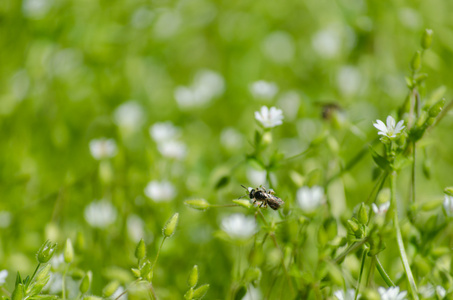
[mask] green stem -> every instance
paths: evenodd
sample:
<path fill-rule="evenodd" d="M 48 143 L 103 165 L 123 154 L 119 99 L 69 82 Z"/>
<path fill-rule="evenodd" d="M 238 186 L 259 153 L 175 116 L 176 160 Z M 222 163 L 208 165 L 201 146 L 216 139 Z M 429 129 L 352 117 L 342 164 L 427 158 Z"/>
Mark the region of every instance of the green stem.
<path fill-rule="evenodd" d="M 381 263 L 377 255 L 375 255 L 376 265 L 377 269 L 383 279 L 387 284 L 390 287 L 395 287 L 395 285 L 386 272 Z"/>
<path fill-rule="evenodd" d="M 361 246 L 367 242 L 369 238 L 367 237 L 364 238 L 358 242 L 353 243 L 336 258 L 335 257 L 334 262 L 338 264 L 342 263 L 345 258 L 348 254 L 352 253 L 359 249 Z"/>
<path fill-rule="evenodd" d="M 269 236 L 270 236 L 276 248 L 280 251 L 282 256 L 281 259 L 282 260 L 281 263 L 283 267 L 285 275 L 287 279 L 289 287 L 290 287 L 291 291 L 294 291 L 294 288 L 290 277 L 284 261 L 284 254 L 282 250 L 279 246 L 275 236 L 275 234 L 272 230 L 270 233 L 269 231 Z M 266 227 L 269 227 L 268 223 L 265 218 L 260 209 L 258 212 L 264 223 L 265 223 Z"/>
<path fill-rule="evenodd" d="M 359 275 L 356 289 L 355 294 L 354 300 L 357 300 L 359 293 L 361 281 L 363 273 L 365 263 L 367 254 L 368 253 L 368 249 L 365 249 L 363 252 L 362 256 L 361 267 Z"/>
<path fill-rule="evenodd" d="M 38 263 L 38 264 L 32 276 L 28 282 L 31 283 L 37 272 L 41 264 L 42 263 Z"/>
<path fill-rule="evenodd" d="M 369 271 L 368 273 L 366 287 L 370 286 L 372 281 L 374 277 L 374 274 L 376 262 L 376 255 L 373 255 L 371 259 Z"/>
<path fill-rule="evenodd" d="M 167 237 L 165 235 L 161 243 L 159 248 L 152 266 L 151 272 L 153 272 L 155 267 L 157 263 L 158 258 L 161 251 L 163 245 Z"/>
<path fill-rule="evenodd" d="M 413 141 L 413 154 L 412 164 L 411 183 L 411 202 L 414 203 L 415 203 L 415 189 L 416 173 L 415 175 L 416 169 L 416 143 L 417 142 Z"/>
<path fill-rule="evenodd" d="M 418 300 L 417 288 L 412 274 L 407 256 L 405 249 L 403 240 L 399 224 L 398 217 L 396 201 L 395 193 L 396 173 L 394 170 L 390 175 L 391 204 L 393 208 L 392 208 L 394 224 L 396 233 L 397 242 L 400 254 L 401 261 L 402 261 L 406 276 L 409 282 L 412 295 L 414 299 Z"/>
<path fill-rule="evenodd" d="M 67 272 L 69 268 L 69 263 L 65 268 L 62 278 L 62 296 L 63 300 L 67 299 L 66 298 L 66 294 L 65 281 Z"/>

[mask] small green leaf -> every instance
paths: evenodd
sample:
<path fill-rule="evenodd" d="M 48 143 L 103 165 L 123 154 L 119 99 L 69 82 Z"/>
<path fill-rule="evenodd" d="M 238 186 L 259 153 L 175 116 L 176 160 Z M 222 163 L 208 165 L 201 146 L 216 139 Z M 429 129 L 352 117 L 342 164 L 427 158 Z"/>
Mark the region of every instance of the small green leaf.
<path fill-rule="evenodd" d="M 390 171 L 391 169 L 390 164 L 387 159 L 377 153 L 374 149 L 370 147 L 369 149 L 370 149 L 372 156 L 372 157 L 374 161 L 382 170 L 386 171 Z"/>
<path fill-rule="evenodd" d="M 200 299 L 204 297 L 209 289 L 210 284 L 205 284 L 201 286 L 194 290 L 193 297 L 193 299 Z"/>

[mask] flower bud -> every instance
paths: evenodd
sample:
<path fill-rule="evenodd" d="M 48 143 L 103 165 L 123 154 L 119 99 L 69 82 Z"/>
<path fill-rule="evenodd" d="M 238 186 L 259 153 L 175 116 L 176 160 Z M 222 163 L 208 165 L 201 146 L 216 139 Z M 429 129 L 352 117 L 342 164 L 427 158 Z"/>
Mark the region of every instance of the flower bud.
<path fill-rule="evenodd" d="M 444 189 L 444 193 L 450 196 L 453 196 L 453 187 L 448 187 Z"/>
<path fill-rule="evenodd" d="M 199 287 L 195 290 L 194 289 L 193 297 L 194 299 L 198 299 L 204 297 L 209 289 L 210 284 L 205 284 Z"/>
<path fill-rule="evenodd" d="M 140 268 L 140 277 L 144 278 L 148 280 L 151 280 L 152 278 L 152 266 L 150 261 L 148 260 L 144 262 Z"/>
<path fill-rule="evenodd" d="M 80 293 L 84 294 L 85 293 L 89 290 L 91 282 L 90 273 L 91 272 L 87 272 L 87 273 L 83 278 L 80 284 L 79 289 Z"/>
<path fill-rule="evenodd" d="M 368 214 L 366 205 L 362 202 L 359 209 L 358 214 L 358 220 L 361 224 L 366 225 L 368 222 Z"/>
<path fill-rule="evenodd" d="M 104 287 L 104 288 L 102 292 L 104 297 L 109 297 L 118 289 L 119 285 L 120 285 L 118 281 L 113 281 L 109 283 Z"/>
<path fill-rule="evenodd" d="M 53 244 L 48 240 L 41 246 L 37 253 L 37 259 L 39 263 L 47 263 L 52 257 L 56 250 L 57 243 Z"/>
<path fill-rule="evenodd" d="M 137 245 L 135 252 L 135 257 L 139 260 L 143 259 L 146 255 L 146 247 L 145 243 L 143 239 L 141 239 Z"/>
<path fill-rule="evenodd" d="M 195 289 L 191 288 L 185 293 L 184 298 L 187 300 L 192 300 L 193 298 L 194 290 Z"/>
<path fill-rule="evenodd" d="M 140 270 L 136 268 L 131 268 L 131 270 L 134 276 L 138 278 L 139 277 L 141 276 Z"/>
<path fill-rule="evenodd" d="M 24 289 L 24 285 L 21 283 L 20 283 L 16 285 L 15 289 L 12 294 L 11 299 L 12 300 L 20 300 L 24 299 L 25 294 Z"/>
<path fill-rule="evenodd" d="M 436 118 L 438 115 L 442 110 L 444 106 L 446 101 L 445 99 L 441 99 L 436 103 L 429 109 L 429 116 L 432 118 Z"/>
<path fill-rule="evenodd" d="M 196 265 L 195 264 L 188 278 L 188 282 L 187 282 L 189 287 L 193 288 L 197 285 L 198 279 L 198 266 Z"/>
<path fill-rule="evenodd" d="M 358 222 L 354 219 L 350 219 L 352 220 L 347 220 L 347 224 L 349 229 L 354 233 L 358 232 L 360 228 Z"/>
<path fill-rule="evenodd" d="M 433 31 L 430 29 L 425 29 L 425 30 L 422 36 L 421 43 L 422 48 L 426 50 L 426 49 L 430 48 L 430 47 L 432 43 L 432 39 Z"/>
<path fill-rule="evenodd" d="M 179 217 L 179 213 L 175 213 L 167 222 L 163 228 L 163 233 L 164 237 L 171 237 L 174 233 L 178 223 Z"/>
<path fill-rule="evenodd" d="M 65 245 L 64 252 L 64 260 L 66 263 L 70 263 L 73 261 L 74 255 L 74 251 L 71 240 L 68 238 Z"/>
<path fill-rule="evenodd" d="M 421 67 L 421 52 L 419 51 L 417 51 L 414 55 L 412 59 L 411 64 L 410 66 L 412 71 L 418 71 Z"/>
<path fill-rule="evenodd" d="M 246 208 L 248 208 L 252 207 L 252 205 L 249 200 L 240 199 L 236 199 L 232 201 L 234 202 L 234 203 Z"/>
<path fill-rule="evenodd" d="M 183 203 L 186 205 L 191 208 L 199 210 L 206 210 L 211 205 L 204 199 L 193 199 L 191 200 L 187 200 Z"/>

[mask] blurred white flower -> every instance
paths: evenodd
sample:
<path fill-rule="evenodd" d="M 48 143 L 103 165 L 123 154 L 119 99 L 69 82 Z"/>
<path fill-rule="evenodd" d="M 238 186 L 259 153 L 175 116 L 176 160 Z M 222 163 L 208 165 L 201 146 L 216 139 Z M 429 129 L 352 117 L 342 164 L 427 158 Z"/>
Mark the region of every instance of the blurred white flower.
<path fill-rule="evenodd" d="M 247 289 L 247 292 L 242 299 L 243 300 L 260 300 L 262 299 L 262 295 L 261 291 L 257 288 L 256 288 L 251 285 L 250 284 L 250 288 Z"/>
<path fill-rule="evenodd" d="M 166 122 L 160 122 L 156 123 L 149 128 L 149 132 L 151 137 L 153 138 L 155 142 L 159 143 L 161 142 L 173 140 L 179 137 L 180 135 L 180 130 L 178 127 L 174 126 L 172 122 L 168 121 Z"/>
<path fill-rule="evenodd" d="M 282 124 L 283 122 L 282 123 L 283 118 L 284 118 L 281 110 L 276 108 L 277 107 L 271 107 L 270 109 L 266 106 L 262 106 L 260 112 L 256 111 L 255 114 L 255 119 L 261 123 L 265 128 L 270 128 L 275 127 Z"/>
<path fill-rule="evenodd" d="M 145 195 L 155 202 L 166 202 L 172 200 L 176 195 L 176 190 L 174 186 L 169 182 L 165 180 L 161 181 L 154 180 L 149 182 L 144 191 Z"/>
<path fill-rule="evenodd" d="M 220 135 L 220 140 L 223 147 L 229 150 L 235 150 L 240 149 L 243 145 L 243 137 L 241 133 L 235 129 L 231 127 L 230 127 L 223 129 Z"/>
<path fill-rule="evenodd" d="M 363 77 L 358 68 L 351 66 L 342 66 L 337 75 L 337 84 L 338 88 L 343 95 L 348 96 L 352 96 L 356 94 L 359 90 L 362 85 L 362 77 Z"/>
<path fill-rule="evenodd" d="M 186 155 L 187 150 L 186 145 L 182 142 L 174 140 L 170 140 L 172 141 L 166 141 L 159 143 L 157 147 L 158 147 L 159 152 L 164 156 L 169 158 L 180 159 L 184 158 Z"/>
<path fill-rule="evenodd" d="M 339 300 L 354 300 L 355 298 L 355 290 L 353 289 L 349 289 L 345 292 L 344 290 L 338 290 L 334 292 L 334 296 Z M 360 293 L 358 296 L 358 299 L 360 299 Z"/>
<path fill-rule="evenodd" d="M 155 16 L 153 11 L 150 10 L 144 7 L 141 7 L 134 11 L 134 12 L 131 19 L 131 24 L 134 28 L 138 29 L 142 29 L 147 27 L 150 26 Z"/>
<path fill-rule="evenodd" d="M 221 224 L 222 230 L 224 231 L 233 239 L 245 240 L 251 237 L 255 234 L 257 228 L 256 223 L 253 217 L 248 217 L 242 214 L 233 214 L 222 219 Z"/>
<path fill-rule="evenodd" d="M 341 45 L 341 39 L 338 31 L 333 28 L 329 28 L 318 32 L 313 36 L 312 41 L 312 45 L 315 51 L 321 56 L 325 58 L 333 58 L 339 53 Z"/>
<path fill-rule="evenodd" d="M 246 173 L 248 181 L 254 186 L 258 186 L 266 183 L 266 171 L 264 170 L 257 170 L 251 167 L 249 169 L 248 167 Z"/>
<path fill-rule="evenodd" d="M 100 160 L 108 158 L 110 158 L 116 155 L 117 151 L 117 146 L 115 140 L 111 139 L 101 138 L 99 139 L 94 139 L 90 141 L 89 145 L 91 153 L 91 154 L 95 159 Z"/>
<path fill-rule="evenodd" d="M 181 26 L 182 20 L 181 14 L 177 11 L 167 10 L 161 10 L 153 26 L 154 34 L 157 38 L 164 39 L 170 38 L 176 34 Z"/>
<path fill-rule="evenodd" d="M 321 205 L 323 203 L 324 195 L 324 191 L 322 187 L 318 186 L 317 186 L 310 187 L 302 187 L 298 189 L 296 197 L 297 199 L 298 204 L 302 209 L 303 211 L 307 212 L 311 212 Z"/>
<path fill-rule="evenodd" d="M 444 287 L 443 289 L 443 287 L 439 285 L 440 286 L 436 286 L 436 291 L 437 295 L 441 298 L 444 298 L 445 297 L 447 292 L 446 291 Z"/>
<path fill-rule="evenodd" d="M 209 70 L 200 70 L 196 74 L 192 84 L 189 86 L 178 86 L 175 90 L 174 95 L 179 107 L 183 109 L 190 108 L 206 106 L 211 100 L 220 96 L 224 93 L 225 85 L 223 77 L 219 73 Z"/>
<path fill-rule="evenodd" d="M 121 286 L 119 286 L 115 292 L 111 295 L 110 299 L 113 299 L 118 300 L 116 299 L 122 300 L 126 300 L 128 299 L 127 294 L 128 293 L 124 293 L 125 289 Z M 122 294 L 124 295 L 121 295 Z"/>
<path fill-rule="evenodd" d="M 295 46 L 293 37 L 288 33 L 284 31 L 276 31 L 266 36 L 261 46 L 262 50 L 266 57 L 275 63 L 280 64 L 285 64 L 290 62 L 293 60 L 295 53 Z"/>
<path fill-rule="evenodd" d="M 144 226 L 144 222 L 139 216 L 131 214 L 127 219 L 127 231 L 129 236 L 133 242 L 137 243 L 144 237 L 145 233 Z"/>
<path fill-rule="evenodd" d="M 443 202 L 443 206 L 445 210 L 446 215 L 449 217 L 453 217 L 453 197 L 446 194 Z"/>
<path fill-rule="evenodd" d="M 1 270 L 0 273 L 0 285 L 3 285 L 5 282 L 8 275 L 8 271 L 6 270 Z"/>
<path fill-rule="evenodd" d="M 0 211 L 0 228 L 8 228 L 11 223 L 11 221 L 12 217 L 10 212 L 6 211 Z"/>
<path fill-rule="evenodd" d="M 380 287 L 379 286 L 378 291 L 381 297 L 381 300 L 403 300 L 407 299 L 407 291 L 403 291 L 401 293 L 399 287 L 391 287 L 387 289 L 383 288 L 385 287 Z"/>
<path fill-rule="evenodd" d="M 54 1 L 48 0 L 25 0 L 22 4 L 22 10 L 25 17 L 28 17 L 34 19 L 40 19 L 44 17 L 50 9 L 53 3 L 52 2 Z"/>
<path fill-rule="evenodd" d="M 278 102 L 278 106 L 281 107 L 285 117 L 285 119 L 290 120 L 295 120 L 298 114 L 299 109 L 301 101 L 299 94 L 297 91 L 288 91 L 280 96 Z"/>
<path fill-rule="evenodd" d="M 262 80 L 252 83 L 249 87 L 249 89 L 254 98 L 260 100 L 270 100 L 277 94 L 278 90 L 278 86 L 273 82 L 269 82 Z"/>
<path fill-rule="evenodd" d="M 121 128 L 134 131 L 140 128 L 144 121 L 144 116 L 143 107 L 136 101 L 132 100 L 124 103 L 117 107 L 114 112 L 114 120 L 117 125 Z"/>
<path fill-rule="evenodd" d="M 374 128 L 375 127 L 379 130 L 378 135 L 381 135 L 386 136 L 389 138 L 394 138 L 406 127 L 402 124 L 404 124 L 404 120 L 399 121 L 397 125 L 395 120 L 392 116 L 388 116 L 386 121 L 387 125 L 385 124 L 380 120 L 376 120 L 376 123 L 373 124 Z"/>
<path fill-rule="evenodd" d="M 390 201 L 388 201 L 384 203 L 380 205 L 379 204 L 379 208 L 375 203 L 372 203 L 372 208 L 373 210 L 376 215 L 384 215 L 388 210 L 390 206 Z"/>
<path fill-rule="evenodd" d="M 53 256 L 50 261 L 50 263 L 54 269 L 56 269 L 62 264 L 65 262 L 64 259 L 64 254 L 62 253 L 59 255 L 53 255 Z"/>
<path fill-rule="evenodd" d="M 85 209 L 84 214 L 85 219 L 92 227 L 101 228 L 105 228 L 110 225 L 116 220 L 117 214 L 117 210 L 109 201 L 105 200 L 101 200 L 99 201 L 94 201 L 89 204 Z"/>

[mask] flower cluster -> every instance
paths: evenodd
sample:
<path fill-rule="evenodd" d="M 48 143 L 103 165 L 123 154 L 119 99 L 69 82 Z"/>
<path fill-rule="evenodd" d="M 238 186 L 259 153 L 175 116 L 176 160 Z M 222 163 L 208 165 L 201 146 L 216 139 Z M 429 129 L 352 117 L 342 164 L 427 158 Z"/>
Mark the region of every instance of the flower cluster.
<path fill-rule="evenodd" d="M 157 144 L 157 147 L 160 153 L 164 156 L 170 158 L 179 159 L 177 160 L 183 159 L 186 155 L 187 149 L 185 144 L 179 140 L 181 134 L 179 128 L 175 126 L 169 121 L 166 122 L 156 123 L 149 128 L 150 135 L 154 140 Z"/>

